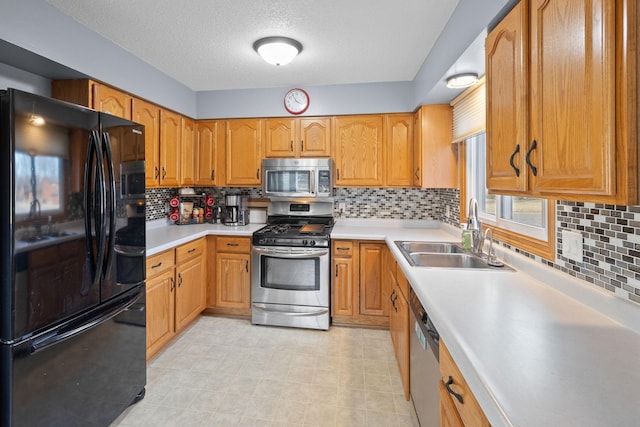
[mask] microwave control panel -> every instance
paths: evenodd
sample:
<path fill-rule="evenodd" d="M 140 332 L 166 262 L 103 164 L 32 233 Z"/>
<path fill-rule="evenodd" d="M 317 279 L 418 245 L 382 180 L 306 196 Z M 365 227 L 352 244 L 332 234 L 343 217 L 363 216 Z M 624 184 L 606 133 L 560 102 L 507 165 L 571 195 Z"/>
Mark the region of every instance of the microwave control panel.
<path fill-rule="evenodd" d="M 318 170 L 318 183 L 317 187 L 318 193 L 324 193 L 329 194 L 331 191 L 331 170 Z"/>

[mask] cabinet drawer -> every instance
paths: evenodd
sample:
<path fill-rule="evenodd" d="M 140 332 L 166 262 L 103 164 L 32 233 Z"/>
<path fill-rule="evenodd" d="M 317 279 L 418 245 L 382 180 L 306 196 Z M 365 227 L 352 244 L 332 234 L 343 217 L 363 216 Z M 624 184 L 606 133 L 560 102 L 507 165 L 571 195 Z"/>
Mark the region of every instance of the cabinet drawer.
<path fill-rule="evenodd" d="M 233 253 L 250 253 L 250 239 L 243 237 L 218 237 L 216 247 L 218 252 Z"/>
<path fill-rule="evenodd" d="M 333 241 L 333 256 L 353 256 L 353 241 L 343 241 L 339 240 L 337 241 Z"/>
<path fill-rule="evenodd" d="M 146 278 L 149 279 L 153 278 L 173 267 L 175 265 L 174 256 L 174 250 L 172 249 L 161 253 L 147 257 L 146 264 Z"/>
<path fill-rule="evenodd" d="M 199 256 L 203 253 L 204 249 L 204 240 L 203 238 L 184 244 L 176 248 L 176 263 L 180 264 L 185 261 L 195 257 Z"/>
<path fill-rule="evenodd" d="M 439 358 L 442 380 L 451 390 L 459 395 L 463 403 L 461 403 L 453 394 L 448 391 L 464 425 L 471 426 L 476 426 L 489 427 L 489 423 L 475 398 L 445 345 L 441 339 L 439 348 L 440 358 Z"/>

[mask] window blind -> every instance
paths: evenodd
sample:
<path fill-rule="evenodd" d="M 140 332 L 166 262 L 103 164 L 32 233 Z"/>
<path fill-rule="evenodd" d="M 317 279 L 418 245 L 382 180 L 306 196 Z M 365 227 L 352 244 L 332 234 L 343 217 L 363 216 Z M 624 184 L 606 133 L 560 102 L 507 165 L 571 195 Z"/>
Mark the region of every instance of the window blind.
<path fill-rule="evenodd" d="M 486 128 L 486 100 L 485 79 L 483 77 L 478 84 L 466 90 L 452 101 L 450 104 L 453 110 L 453 121 L 452 144 L 463 141 L 474 135 L 484 132 Z"/>

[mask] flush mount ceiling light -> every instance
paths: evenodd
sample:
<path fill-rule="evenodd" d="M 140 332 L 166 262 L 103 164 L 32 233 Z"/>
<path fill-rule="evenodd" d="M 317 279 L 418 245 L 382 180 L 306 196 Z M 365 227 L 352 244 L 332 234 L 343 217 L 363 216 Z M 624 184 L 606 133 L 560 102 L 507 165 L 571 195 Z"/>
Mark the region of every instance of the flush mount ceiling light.
<path fill-rule="evenodd" d="M 461 73 L 448 77 L 446 81 L 447 81 L 446 86 L 453 89 L 465 88 L 473 85 L 478 82 L 478 75 L 475 73 Z"/>
<path fill-rule="evenodd" d="M 275 37 L 267 37 L 257 40 L 253 45 L 254 50 L 267 62 L 275 66 L 285 65 L 292 61 L 302 50 L 303 48 L 301 43 L 291 38 L 273 36 Z"/>

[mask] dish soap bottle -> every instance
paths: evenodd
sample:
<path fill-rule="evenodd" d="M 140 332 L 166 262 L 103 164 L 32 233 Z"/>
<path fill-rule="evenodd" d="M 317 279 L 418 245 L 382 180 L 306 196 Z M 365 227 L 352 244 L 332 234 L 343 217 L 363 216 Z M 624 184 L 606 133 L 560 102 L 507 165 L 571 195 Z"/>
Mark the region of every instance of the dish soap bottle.
<path fill-rule="evenodd" d="M 464 250 L 471 250 L 473 246 L 473 242 L 472 231 L 468 229 L 467 228 L 467 224 L 463 224 L 462 227 L 461 243 Z"/>

